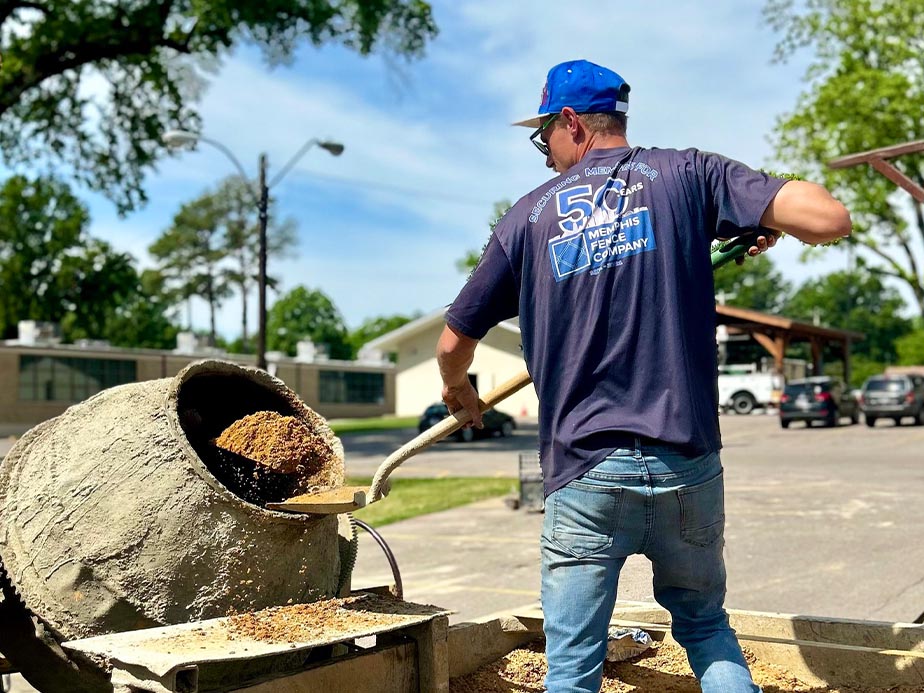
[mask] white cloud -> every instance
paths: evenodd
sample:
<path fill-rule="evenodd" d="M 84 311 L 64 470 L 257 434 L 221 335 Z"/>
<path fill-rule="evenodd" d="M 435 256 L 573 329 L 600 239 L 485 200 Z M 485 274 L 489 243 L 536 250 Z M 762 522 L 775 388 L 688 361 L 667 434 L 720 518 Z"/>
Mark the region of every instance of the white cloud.
<path fill-rule="evenodd" d="M 302 283 L 327 292 L 352 326 L 374 315 L 429 310 L 451 301 L 465 279 L 453 265 L 466 251 L 483 246 L 494 201 L 516 199 L 551 176 L 522 128 L 509 128 L 510 121 L 535 111 L 546 71 L 554 63 L 582 56 L 618 70 L 632 85 L 629 138 L 636 144 L 703 148 L 724 153 L 754 165 L 766 164 L 772 150 L 765 138 L 775 115 L 791 108 L 799 89 L 800 65 L 769 65 L 775 36 L 760 21 L 761 0 L 641 4 L 582 2 L 497 3 L 492 0 L 443 1 L 434 6 L 441 33 L 424 60 L 407 67 L 406 86 L 396 92 L 394 75 L 379 61 L 361 59 L 338 50 L 304 52 L 292 69 L 266 70 L 248 50 L 238 54 L 214 77 L 201 106 L 205 134 L 225 144 L 254 177 L 260 151 L 269 153 L 270 179 L 309 137 L 330 137 L 346 144 L 346 152 L 339 159 L 312 149 L 276 190 L 281 212 L 297 219 L 303 241 L 298 260 L 273 262 L 287 289 Z M 177 206 L 235 170 L 221 153 L 207 146 L 163 163 L 150 183 L 151 206 L 121 223 L 101 214 L 95 205 L 96 228 L 117 244 L 137 250 L 165 227 Z M 784 243 L 775 252 L 779 266 L 790 276 L 804 273 Z M 236 334 L 240 304 L 229 303 L 219 319 L 223 330 Z"/>

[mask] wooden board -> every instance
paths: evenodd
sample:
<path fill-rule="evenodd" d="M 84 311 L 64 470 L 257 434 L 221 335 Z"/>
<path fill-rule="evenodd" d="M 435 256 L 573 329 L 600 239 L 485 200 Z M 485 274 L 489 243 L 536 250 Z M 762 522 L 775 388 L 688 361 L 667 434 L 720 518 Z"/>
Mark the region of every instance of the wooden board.
<path fill-rule="evenodd" d="M 344 486 L 321 492 L 299 495 L 277 503 L 269 503 L 265 506 L 269 509 L 293 513 L 329 515 L 355 511 L 365 506 L 367 497 L 367 488 L 356 486 Z"/>

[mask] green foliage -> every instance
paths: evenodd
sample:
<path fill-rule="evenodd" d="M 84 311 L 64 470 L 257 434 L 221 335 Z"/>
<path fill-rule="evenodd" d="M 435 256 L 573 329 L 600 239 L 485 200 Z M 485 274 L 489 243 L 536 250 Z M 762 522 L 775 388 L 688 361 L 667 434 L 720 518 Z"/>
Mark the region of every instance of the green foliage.
<path fill-rule="evenodd" d="M 158 298 L 157 285 L 138 276 L 132 256 L 114 250 L 108 243 L 86 236 L 85 229 L 89 222 L 87 210 L 72 194 L 66 184 L 53 179 L 31 179 L 13 175 L 0 189 L 0 285 L 9 289 L 0 292 L 0 330 L 4 337 L 15 337 L 18 321 L 28 319 L 60 323 L 65 341 L 87 338 L 108 340 L 116 346 L 173 348 L 176 330 L 170 323 Z"/>
<path fill-rule="evenodd" d="M 478 263 L 491 237 L 495 228 L 501 219 L 509 210 L 512 206 L 511 202 L 505 199 L 494 203 L 493 216 L 489 223 L 490 231 L 488 238 L 480 251 L 469 250 L 465 256 L 456 262 L 456 266 L 459 271 L 466 274 L 470 277 Z"/>
<path fill-rule="evenodd" d="M 717 299 L 724 300 L 726 304 L 769 313 L 778 313 L 786 303 L 791 292 L 791 285 L 773 265 L 771 252 L 756 258 L 748 258 L 740 265 L 732 262 L 715 272 L 714 279 Z"/>
<path fill-rule="evenodd" d="M 897 362 L 900 365 L 924 365 L 924 329 L 918 329 L 901 337 L 896 341 L 895 345 L 898 357 Z"/>
<path fill-rule="evenodd" d="M 168 318 L 167 309 L 157 298 L 145 294 L 139 287 L 139 291 L 114 309 L 107 320 L 102 336 L 114 346 L 159 349 L 167 350 L 175 348 L 178 329 Z"/>
<path fill-rule="evenodd" d="M 860 388 L 869 377 L 883 373 L 887 364 L 879 361 L 870 359 L 862 355 L 851 355 L 851 375 L 849 385 L 852 388 Z M 839 378 L 843 378 L 844 374 L 844 367 L 841 358 L 834 358 L 826 361 L 823 369 L 824 374 Z"/>
<path fill-rule="evenodd" d="M 335 419 L 328 422 L 333 432 L 339 436 L 388 430 L 407 429 L 416 429 L 418 422 L 418 416 L 404 417 L 386 416 L 355 419 Z"/>
<path fill-rule="evenodd" d="M 117 309 L 131 301 L 140 293 L 139 277 L 134 266 L 134 260 L 129 254 L 115 252 L 108 243 L 95 239 L 88 239 L 83 246 L 63 257 L 56 278 L 65 314 L 61 321 L 62 335 L 65 341 L 73 341 L 83 338 L 105 338 L 108 324 Z"/>
<path fill-rule="evenodd" d="M 812 323 L 816 318 L 822 325 L 865 333 L 866 338 L 852 346 L 852 352 L 878 362 L 894 362 L 896 358 L 895 340 L 911 331 L 911 321 L 901 315 L 905 304 L 896 290 L 885 286 L 879 276 L 861 269 L 852 272 L 846 271 L 837 272 L 802 284 L 786 305 L 783 312 L 789 317 Z"/>
<path fill-rule="evenodd" d="M 768 22 L 782 34 L 775 57 L 782 62 L 799 49 L 811 48 L 815 57 L 807 71 L 804 89 L 793 112 L 777 120 L 778 157 L 811 179 L 823 182 L 850 210 L 855 230 L 843 247 L 854 247 L 877 263 L 879 273 L 908 284 L 914 295 L 920 312 L 924 316 L 924 277 L 918 268 L 924 265 L 919 243 L 924 239 L 924 209 L 867 164 L 836 170 L 827 167 L 827 162 L 841 156 L 923 139 L 924 72 L 921 68 L 921 56 L 924 51 L 924 3 L 901 0 L 811 0 L 806 3 L 794 3 L 789 0 L 768 0 L 764 10 Z M 920 184 L 924 181 L 924 154 L 904 156 L 892 162 Z"/>
<path fill-rule="evenodd" d="M 224 300 L 232 294 L 229 272 L 224 262 L 228 254 L 222 238 L 222 209 L 214 196 L 205 195 L 191 202 L 184 204 L 175 216 L 172 225 L 149 248 L 149 252 L 158 262 L 158 268 L 166 288 L 166 294 L 177 300 L 189 300 L 196 296 L 202 297 L 209 305 L 210 323 L 210 344 L 214 346 L 217 338 L 215 320 L 216 311 Z"/>
<path fill-rule="evenodd" d="M 302 286 L 298 286 L 277 300 L 267 313 L 267 350 L 282 351 L 291 356 L 296 356 L 297 342 L 307 338 L 317 345 L 327 345 L 329 358 L 338 359 L 352 359 L 353 353 L 344 322 L 339 312 L 330 299 L 321 290 L 312 290 Z"/>
<path fill-rule="evenodd" d="M 420 312 L 409 316 L 402 315 L 382 316 L 367 319 L 357 329 L 350 333 L 349 341 L 355 355 L 363 345 L 382 335 L 390 332 L 420 317 Z"/>
<path fill-rule="evenodd" d="M 172 127 L 198 130 L 200 119 L 195 105 L 204 88 L 206 70 L 213 71 L 222 58 L 241 42 L 259 45 L 269 65 L 287 62 L 301 44 L 339 43 L 364 55 L 380 47 L 390 54 L 410 58 L 422 55 L 425 42 L 437 34 L 429 3 L 415 0 L 132 0 L 0 0 L 0 52 L 4 58 L 0 75 L 0 152 L 8 164 L 23 163 L 73 171 L 77 179 L 112 198 L 123 213 L 146 201 L 142 186 L 143 172 L 165 153 L 160 135 Z"/>
<path fill-rule="evenodd" d="M 51 178 L 29 179 L 23 176 L 11 176 L 0 189 L 0 287 L 0 327 L 3 339 L 16 337 L 18 320 L 34 320 L 60 322 L 63 302 L 62 285 L 58 279 L 59 263 L 70 253 L 79 252 L 89 215 L 83 204 L 73 196 L 66 184 Z"/>

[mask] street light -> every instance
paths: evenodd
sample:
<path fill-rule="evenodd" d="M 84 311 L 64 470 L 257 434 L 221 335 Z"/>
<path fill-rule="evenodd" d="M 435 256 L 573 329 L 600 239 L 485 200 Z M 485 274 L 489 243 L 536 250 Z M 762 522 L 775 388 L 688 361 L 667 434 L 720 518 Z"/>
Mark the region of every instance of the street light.
<path fill-rule="evenodd" d="M 266 153 L 259 156 L 259 173 L 258 188 L 256 192 L 249 188 L 253 202 L 257 205 L 259 216 L 258 283 L 258 333 L 256 355 L 256 366 L 266 371 L 266 276 L 267 254 L 267 231 L 269 190 L 279 182 L 312 146 L 316 146 L 327 151 L 334 156 L 339 156 L 344 150 L 344 144 L 328 140 L 310 139 L 291 158 L 267 185 L 266 178 L 268 164 Z M 199 142 L 203 142 L 217 148 L 230 159 L 244 180 L 249 180 L 246 172 L 238 160 L 226 146 L 215 140 L 186 130 L 170 130 L 162 136 L 163 141 L 169 148 L 180 148 L 186 146 L 193 146 Z"/>

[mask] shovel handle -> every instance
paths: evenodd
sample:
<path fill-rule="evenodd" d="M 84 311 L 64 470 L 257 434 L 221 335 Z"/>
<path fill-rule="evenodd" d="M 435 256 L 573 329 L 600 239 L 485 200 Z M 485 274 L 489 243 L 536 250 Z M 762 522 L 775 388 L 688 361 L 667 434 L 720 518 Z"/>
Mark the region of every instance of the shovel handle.
<path fill-rule="evenodd" d="M 433 426 L 410 441 L 389 456 L 378 468 L 371 484 L 368 503 L 374 502 L 381 499 L 387 478 L 401 463 L 458 430 L 471 421 L 471 416 L 467 410 L 460 410 Z M 762 235 L 768 235 L 768 231 L 759 230 L 739 236 L 724 243 L 711 254 L 712 268 L 716 269 L 745 254 L 750 247 L 756 245 L 757 238 Z M 524 371 L 489 392 L 483 399 L 479 400 L 480 410 L 483 412 L 521 389 L 532 381 L 528 373 Z"/>
<path fill-rule="evenodd" d="M 736 259 L 746 254 L 749 248 L 756 245 L 757 237 L 770 235 L 772 232 L 759 230 L 754 232 L 750 232 L 729 240 L 724 243 L 711 253 L 711 261 L 713 270 L 723 266 Z"/>
<path fill-rule="evenodd" d="M 388 477 L 401 463 L 458 430 L 471 421 L 471 414 L 463 409 L 442 420 L 407 443 L 389 456 L 379 467 L 374 476 L 370 489 L 368 502 L 374 502 L 381 499 L 383 488 Z M 528 372 L 523 371 L 487 393 L 479 402 L 480 411 L 484 412 L 532 382 Z"/>

